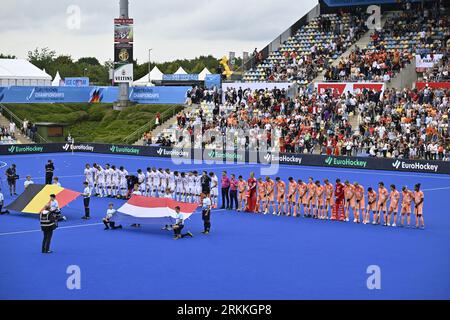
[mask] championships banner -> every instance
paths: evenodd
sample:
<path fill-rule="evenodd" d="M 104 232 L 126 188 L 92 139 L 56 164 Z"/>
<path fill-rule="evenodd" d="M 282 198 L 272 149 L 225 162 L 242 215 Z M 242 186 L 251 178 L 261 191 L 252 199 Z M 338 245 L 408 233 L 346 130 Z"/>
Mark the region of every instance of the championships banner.
<path fill-rule="evenodd" d="M 192 150 L 190 149 L 182 150 L 164 147 L 154 147 L 134 146 L 112 145 L 106 144 L 82 143 L 73 145 L 61 143 L 53 144 L 15 145 L 8 146 L 6 145 L 0 145 L 0 155 L 6 156 L 11 155 L 56 153 L 75 152 L 109 154 L 135 156 L 173 158 L 175 162 L 188 164 L 192 161 L 221 162 L 236 163 L 258 163 L 264 165 L 269 165 L 275 162 L 283 165 L 312 166 L 336 168 L 346 168 L 366 170 L 381 170 L 403 172 L 409 172 L 433 174 L 450 174 L 450 162 L 438 161 L 395 159 L 364 157 L 340 157 L 321 155 L 297 154 L 273 154 L 267 153 L 262 155 L 254 152 L 242 152 L 207 150 Z"/>
<path fill-rule="evenodd" d="M 0 87 L 0 103 L 113 103 L 117 101 L 119 94 L 119 87 Z M 181 104 L 185 103 L 187 91 L 192 88 L 183 86 L 184 87 L 146 87 L 142 88 L 132 87 L 130 90 L 130 100 L 140 104 Z"/>

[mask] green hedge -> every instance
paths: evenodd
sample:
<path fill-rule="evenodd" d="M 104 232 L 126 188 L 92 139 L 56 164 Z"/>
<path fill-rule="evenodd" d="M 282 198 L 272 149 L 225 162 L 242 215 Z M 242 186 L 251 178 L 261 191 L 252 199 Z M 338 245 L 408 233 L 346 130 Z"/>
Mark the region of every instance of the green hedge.
<path fill-rule="evenodd" d="M 155 118 L 158 111 L 162 116 L 164 122 L 183 109 L 183 106 L 177 105 L 137 105 L 129 108 L 123 111 L 115 111 L 112 104 L 9 104 L 5 105 L 22 120 L 27 119 L 33 122 L 46 122 L 67 123 L 69 126 L 68 131 L 76 141 L 81 142 L 116 143 L 132 143 L 138 140 L 142 134 L 140 132 L 126 141 L 124 139 L 143 126 L 148 124 L 148 130 L 154 127 Z"/>

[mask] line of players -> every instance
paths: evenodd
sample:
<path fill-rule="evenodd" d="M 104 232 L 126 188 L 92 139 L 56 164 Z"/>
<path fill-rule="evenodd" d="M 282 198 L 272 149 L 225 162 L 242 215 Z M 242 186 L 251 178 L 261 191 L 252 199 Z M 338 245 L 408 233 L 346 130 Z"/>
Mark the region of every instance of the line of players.
<path fill-rule="evenodd" d="M 86 164 L 84 172 L 85 180 L 94 192 L 97 197 L 110 197 L 126 199 L 130 196 L 136 184 L 140 193 L 145 196 L 166 198 L 169 193 L 173 199 L 181 202 L 196 203 L 201 204 L 201 194 L 204 193 L 205 185 L 205 181 L 207 182 L 210 196 L 213 208 L 217 208 L 218 198 L 218 177 L 212 172 L 208 174 L 205 170 L 200 176 L 196 170 L 188 173 L 175 171 L 168 169 L 147 168 L 145 173 L 140 168 L 137 172 L 137 176 L 132 175 L 122 166 L 118 168 L 113 165 L 106 164 L 104 168 L 100 165 L 96 164 Z M 208 175 L 208 179 L 204 178 Z"/>
<path fill-rule="evenodd" d="M 365 188 L 357 182 L 352 184 L 347 180 L 343 185 L 340 179 L 336 179 L 336 187 L 326 178 L 322 184 L 310 177 L 307 184 L 302 180 L 295 181 L 291 176 L 287 184 L 278 177 L 273 181 L 269 176 L 264 181 L 261 177 L 257 181 L 257 213 L 269 214 L 272 207 L 273 215 L 283 215 L 301 217 L 303 207 L 303 217 L 324 220 L 333 220 L 350 221 L 350 210 L 352 210 L 355 223 L 370 224 L 371 212 L 373 215 L 372 224 L 377 225 L 381 224 L 381 218 L 383 218 L 383 225 L 396 227 L 398 221 L 400 226 L 404 226 L 406 217 L 407 228 L 411 226 L 411 214 L 416 217 L 416 227 L 425 228 L 423 209 L 424 193 L 420 190 L 421 185 L 417 184 L 412 192 L 405 185 L 400 194 L 395 185 L 390 185 L 390 191 L 386 188 L 383 182 L 378 183 L 378 193 L 372 188 L 367 188 L 367 207 Z M 248 183 L 240 176 L 237 183 L 238 195 L 238 212 L 246 208 L 246 202 L 248 195 Z M 344 215 L 339 215 L 338 210 L 332 211 L 337 204 L 343 205 Z M 401 206 L 401 220 L 397 221 L 400 204 Z"/>

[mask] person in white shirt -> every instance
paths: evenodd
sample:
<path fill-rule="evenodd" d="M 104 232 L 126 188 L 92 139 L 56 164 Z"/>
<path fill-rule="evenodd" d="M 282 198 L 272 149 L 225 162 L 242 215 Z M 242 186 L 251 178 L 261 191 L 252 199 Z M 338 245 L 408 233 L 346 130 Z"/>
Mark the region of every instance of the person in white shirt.
<path fill-rule="evenodd" d="M 132 194 L 133 195 L 142 196 L 143 194 L 140 189 L 140 185 L 139 184 L 135 184 Z"/>
<path fill-rule="evenodd" d="M 216 173 L 211 172 L 210 174 L 211 182 L 211 193 L 210 197 L 211 197 L 212 208 L 216 208 L 218 203 L 218 193 L 219 195 L 218 188 L 218 177 L 214 174 Z"/>
<path fill-rule="evenodd" d="M 181 199 L 182 202 L 187 202 L 188 183 L 188 180 L 186 175 L 183 171 L 181 174 L 181 182 L 182 186 Z"/>
<path fill-rule="evenodd" d="M 84 172 L 85 180 L 88 184 L 88 186 L 93 188 L 94 186 L 93 172 L 91 166 L 90 168 L 90 164 L 86 164 Z"/>
<path fill-rule="evenodd" d="M 112 191 L 112 172 L 109 164 L 106 164 L 104 171 L 105 177 L 105 187 L 106 189 L 105 196 L 110 197 L 111 197 Z"/>
<path fill-rule="evenodd" d="M 62 215 L 59 205 L 58 201 L 56 200 L 56 196 L 57 195 L 53 194 L 51 195 L 50 196 L 50 200 L 48 206 L 49 204 L 50 210 L 48 211 L 50 211 L 56 215 L 58 221 L 66 221 L 67 219 L 66 217 Z"/>
<path fill-rule="evenodd" d="M 9 214 L 9 211 L 7 210 L 3 211 L 4 200 L 4 196 L 2 192 L 1 191 L 0 189 L 0 215 L 7 214 Z"/>
<path fill-rule="evenodd" d="M 146 195 L 150 197 L 152 196 L 152 191 L 153 191 L 152 187 L 153 183 L 153 177 L 152 170 L 149 166 L 147 169 L 146 176 Z"/>
<path fill-rule="evenodd" d="M 175 208 L 175 223 L 172 227 L 172 228 L 174 232 L 174 239 L 177 240 L 187 237 L 193 237 L 193 234 L 189 231 L 185 234 L 181 234 L 182 229 L 183 231 L 184 226 L 184 222 L 185 220 L 183 214 L 179 211 L 181 210 L 179 206 L 178 206 L 176 207 Z"/>
<path fill-rule="evenodd" d="M 114 164 L 111 168 L 112 176 L 111 175 L 112 189 L 112 196 L 116 198 L 119 194 L 119 171 Z"/>
<path fill-rule="evenodd" d="M 103 222 L 105 226 L 105 229 L 103 230 L 107 230 L 111 229 L 114 230 L 118 229 L 122 229 L 122 225 L 116 226 L 114 221 L 113 220 L 117 212 L 114 208 L 114 204 L 113 203 L 109 203 L 107 212 L 105 218 L 103 218 Z"/>
<path fill-rule="evenodd" d="M 141 195 L 145 194 L 146 188 L 146 180 L 145 175 L 140 168 L 137 172 L 138 173 L 137 175 L 139 187 L 139 191 L 141 192 Z"/>
<path fill-rule="evenodd" d="M 121 198 L 124 199 L 126 198 L 128 189 L 127 181 L 127 177 L 129 174 L 127 170 L 122 166 L 121 166 L 119 170 L 119 176 L 120 194 Z"/>
<path fill-rule="evenodd" d="M 174 198 L 176 185 L 175 180 L 175 176 L 174 172 L 171 172 L 170 169 L 167 169 L 167 173 L 169 177 L 168 180 L 169 183 L 168 188 L 170 192 L 171 197 Z"/>
<path fill-rule="evenodd" d="M 160 184 L 160 175 L 156 168 L 154 168 L 152 169 L 153 179 L 153 186 L 152 197 L 157 197 L 157 191 L 159 190 Z"/>
<path fill-rule="evenodd" d="M 24 188 L 25 190 L 29 187 L 28 186 L 33 184 L 35 183 L 31 180 L 31 176 L 28 175 L 26 178 L 25 182 L 24 183 Z"/>
<path fill-rule="evenodd" d="M 91 189 L 88 182 L 84 182 L 84 190 L 82 196 L 83 194 L 83 204 L 84 202 L 85 215 L 81 218 L 84 220 L 89 220 L 90 218 L 90 208 L 89 208 L 91 193 Z"/>
<path fill-rule="evenodd" d="M 175 182 L 175 195 L 174 199 L 178 201 L 181 201 L 182 189 L 182 178 L 179 172 L 177 171 L 174 172 Z"/>
<path fill-rule="evenodd" d="M 206 194 L 202 194 L 202 199 L 203 197 L 202 204 L 202 219 L 204 223 L 204 230 L 202 233 L 206 235 L 210 233 L 211 223 L 211 214 L 212 202 L 210 197 Z"/>
<path fill-rule="evenodd" d="M 61 187 L 61 182 L 60 184 L 59 179 L 58 177 L 54 177 L 53 180 L 52 186 L 53 185 L 57 185 L 55 186 Z"/>
<path fill-rule="evenodd" d="M 97 167 L 97 180 L 96 182 L 97 188 L 96 192 L 99 198 L 100 197 L 101 198 L 107 195 L 106 185 L 105 182 L 106 182 L 105 177 L 105 171 L 99 164 Z"/>
<path fill-rule="evenodd" d="M 194 190 L 195 200 L 194 198 L 195 203 L 199 203 L 200 199 L 201 191 L 202 191 L 201 184 L 201 176 L 199 176 L 197 171 L 195 171 L 193 172 L 194 176 Z"/>
<path fill-rule="evenodd" d="M 191 203 L 194 201 L 195 193 L 195 180 L 194 176 L 192 172 L 189 172 L 187 178 L 187 202 Z"/>
<path fill-rule="evenodd" d="M 11 135 L 14 136 L 16 127 L 16 124 L 14 122 L 10 122 L 10 130 L 9 130 Z"/>
<path fill-rule="evenodd" d="M 164 170 L 163 169 L 159 169 L 160 180 L 160 184 L 159 193 L 160 197 L 164 197 L 164 195 L 168 185 L 168 176 Z"/>
<path fill-rule="evenodd" d="M 135 184 L 134 189 L 132 193 L 132 195 L 138 196 L 142 196 L 143 194 L 140 189 L 140 185 L 139 184 Z M 137 228 L 141 226 L 140 224 L 134 224 L 130 225 Z"/>

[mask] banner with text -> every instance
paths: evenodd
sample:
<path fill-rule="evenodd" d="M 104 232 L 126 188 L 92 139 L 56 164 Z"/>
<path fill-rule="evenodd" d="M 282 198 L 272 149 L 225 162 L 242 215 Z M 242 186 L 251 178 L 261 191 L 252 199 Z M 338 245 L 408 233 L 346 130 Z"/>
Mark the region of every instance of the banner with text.
<path fill-rule="evenodd" d="M 117 145 L 86 143 L 78 143 L 74 145 L 62 143 L 54 143 L 56 144 L 28 145 L 0 145 L 0 155 L 6 156 L 10 155 L 76 152 L 109 154 L 133 156 L 160 157 L 185 160 L 188 164 L 192 160 L 226 162 L 235 162 L 258 163 L 263 166 L 275 163 L 283 165 L 309 166 L 320 167 L 345 168 L 363 170 L 378 170 L 435 174 L 450 174 L 450 162 L 446 161 L 437 161 L 417 160 L 362 157 L 341 157 L 321 155 L 297 154 L 279 154 L 248 152 L 241 153 L 236 151 L 210 150 L 182 150 L 164 147 L 125 146 Z"/>

